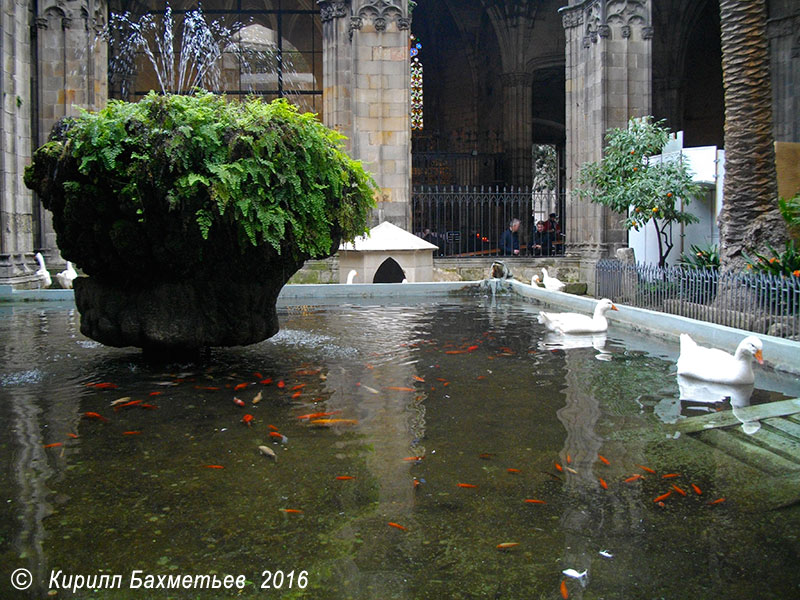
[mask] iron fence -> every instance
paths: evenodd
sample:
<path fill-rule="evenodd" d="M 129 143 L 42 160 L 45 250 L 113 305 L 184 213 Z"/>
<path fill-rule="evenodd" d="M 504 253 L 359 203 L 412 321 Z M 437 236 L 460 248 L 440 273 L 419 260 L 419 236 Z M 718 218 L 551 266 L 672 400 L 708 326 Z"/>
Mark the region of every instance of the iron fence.
<path fill-rule="evenodd" d="M 628 264 L 619 261 L 603 259 L 596 264 L 596 297 L 606 297 L 617 302 L 743 329 L 757 333 L 767 334 L 790 339 L 800 339 L 800 276 L 785 277 L 762 273 L 720 273 L 715 269 L 690 268 L 677 266 L 664 268 L 650 265 Z"/>
<path fill-rule="evenodd" d="M 499 182 L 506 181 L 505 162 L 505 155 L 501 153 L 488 154 L 429 152 L 415 150 L 412 154 L 412 170 L 413 180 L 416 185 L 453 185 L 457 183 L 466 183 L 471 184 L 478 183 L 495 185 Z"/>
<path fill-rule="evenodd" d="M 550 213 L 557 213 L 559 228 L 549 235 L 550 254 L 562 254 L 567 231 L 561 231 L 565 201 L 564 195 L 553 192 L 534 192 L 524 187 L 436 187 L 422 186 L 412 188 L 412 227 L 415 234 L 439 246 L 437 256 L 466 257 L 500 254 L 499 241 L 502 234 L 514 217 L 522 221 L 518 233 L 522 255 L 528 253 L 527 246 L 536 222 L 540 220 L 546 221 Z"/>

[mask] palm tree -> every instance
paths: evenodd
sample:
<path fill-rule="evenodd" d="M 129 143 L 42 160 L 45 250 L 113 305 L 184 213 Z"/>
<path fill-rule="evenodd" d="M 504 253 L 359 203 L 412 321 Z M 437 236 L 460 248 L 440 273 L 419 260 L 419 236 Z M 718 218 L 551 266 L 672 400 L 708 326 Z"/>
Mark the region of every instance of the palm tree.
<path fill-rule="evenodd" d="M 724 134 L 725 154 L 724 205 L 719 218 L 721 247 L 720 258 L 722 271 L 741 270 L 746 263 L 742 253 L 762 248 L 766 241 L 776 247 L 782 246 L 787 234 L 778 206 L 771 106 L 771 88 L 768 50 L 766 0 L 720 0 L 720 13 L 725 114 Z"/>

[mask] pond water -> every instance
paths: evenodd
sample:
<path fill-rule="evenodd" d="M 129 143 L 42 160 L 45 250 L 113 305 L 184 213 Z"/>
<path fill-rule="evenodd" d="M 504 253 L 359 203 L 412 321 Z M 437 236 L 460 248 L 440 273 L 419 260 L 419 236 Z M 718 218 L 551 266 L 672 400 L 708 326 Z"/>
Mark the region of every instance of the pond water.
<path fill-rule="evenodd" d="M 115 599 L 220 598 L 410 599 L 515 598 L 788 598 L 800 595 L 800 505 L 776 506 L 760 472 L 684 435 L 675 437 L 665 423 L 729 405 L 680 402 L 674 364 L 678 347 L 618 330 L 582 344 L 548 337 L 535 319 L 536 306 L 503 298 L 476 296 L 413 304 L 284 306 L 279 335 L 251 347 L 215 350 L 196 363 L 165 365 L 148 364 L 136 350 L 102 347 L 79 334 L 78 314 L 70 304 L 0 306 L 0 584 L 0 598 L 26 598 L 59 597 Z M 799 381 L 759 370 L 752 403 L 800 397 Z M 203 590 L 203 575 L 237 578 L 243 588 Z M 21 567 L 32 571 L 33 586 L 17 593 L 8 579 Z M 69 591 L 100 577 L 95 583 L 121 582 L 115 589 Z M 188 589 L 144 589 L 171 581 L 189 583 Z M 569 569 L 587 573 L 579 579 L 562 573 Z M 273 450 L 276 460 L 260 453 L 259 445 Z M 679 487 L 661 503 L 653 499 Z"/>

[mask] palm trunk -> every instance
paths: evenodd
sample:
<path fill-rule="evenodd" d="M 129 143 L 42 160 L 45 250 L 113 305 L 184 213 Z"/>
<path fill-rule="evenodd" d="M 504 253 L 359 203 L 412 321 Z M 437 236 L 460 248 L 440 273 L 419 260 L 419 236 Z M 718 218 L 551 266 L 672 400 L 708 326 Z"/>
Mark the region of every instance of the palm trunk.
<path fill-rule="evenodd" d="M 725 155 L 724 204 L 719 218 L 720 232 L 720 258 L 722 271 L 741 270 L 746 262 L 741 252 L 763 249 L 765 241 L 779 247 L 787 237 L 786 227 L 779 212 L 777 202 L 777 186 L 771 110 L 771 94 L 768 46 L 766 35 L 766 0 L 720 0 L 720 10 L 725 117 L 724 133 Z"/>

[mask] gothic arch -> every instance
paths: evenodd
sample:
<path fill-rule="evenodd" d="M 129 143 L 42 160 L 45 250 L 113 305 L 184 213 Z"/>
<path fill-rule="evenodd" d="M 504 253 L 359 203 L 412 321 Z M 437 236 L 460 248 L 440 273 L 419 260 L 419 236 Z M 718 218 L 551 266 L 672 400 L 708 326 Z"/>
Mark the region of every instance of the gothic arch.
<path fill-rule="evenodd" d="M 376 271 L 373 279 L 373 283 L 401 283 L 406 277 L 405 273 L 399 263 L 393 257 L 387 257 Z"/>

